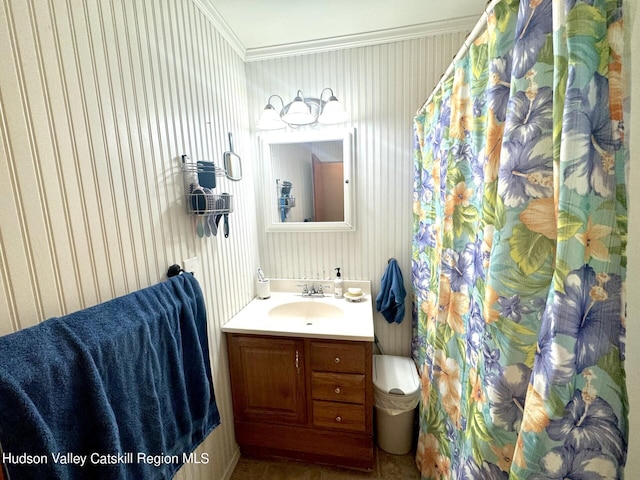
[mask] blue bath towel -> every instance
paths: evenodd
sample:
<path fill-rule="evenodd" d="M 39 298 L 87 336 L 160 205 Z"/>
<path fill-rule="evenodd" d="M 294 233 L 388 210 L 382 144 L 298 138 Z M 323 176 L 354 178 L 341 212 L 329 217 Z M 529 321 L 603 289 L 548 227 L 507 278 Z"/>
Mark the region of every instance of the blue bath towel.
<path fill-rule="evenodd" d="M 377 311 L 381 312 L 388 323 L 400 323 L 404 320 L 405 308 L 404 300 L 406 293 L 403 283 L 403 277 L 397 261 L 391 258 L 381 280 L 380 290 L 376 298 L 376 307 Z"/>
<path fill-rule="evenodd" d="M 205 306 L 201 289 L 193 276 L 185 273 L 154 286 L 63 317 L 50 319 L 38 325 L 0 338 L 0 439 L 6 466 L 13 479 L 129 479 L 133 480 L 170 479 L 197 446 L 221 421 L 215 400 L 209 360 Z M 84 460 L 84 466 L 65 463 L 70 460 Z"/>

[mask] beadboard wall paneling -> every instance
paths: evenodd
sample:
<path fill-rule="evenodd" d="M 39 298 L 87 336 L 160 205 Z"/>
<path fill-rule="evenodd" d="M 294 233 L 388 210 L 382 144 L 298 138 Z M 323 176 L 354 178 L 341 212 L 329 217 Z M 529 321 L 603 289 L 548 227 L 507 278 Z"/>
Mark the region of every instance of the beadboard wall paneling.
<path fill-rule="evenodd" d="M 253 275 L 258 257 L 255 204 L 251 160 L 244 162 L 245 178 L 239 183 L 220 178 L 217 191 L 233 193 L 235 211 L 230 215 L 231 235 L 200 239 L 195 235 L 193 220 L 186 215 L 179 156 L 186 153 L 194 160 L 222 161 L 222 153 L 228 149 L 227 131 L 234 132 L 236 151 L 247 160 L 250 146 L 246 84 L 243 59 L 227 43 L 193 1 L 158 2 L 151 0 L 35 0 L 1 0 L 0 9 L 0 177 L 0 334 L 10 333 L 50 318 L 79 310 L 164 280 L 168 266 L 198 256 L 198 278 L 206 295 L 214 383 L 223 424 L 198 448 L 211 459 L 207 465 L 185 465 L 177 479 L 226 479 L 239 455 L 234 436 L 226 347 L 220 327 L 254 297 Z"/>
<path fill-rule="evenodd" d="M 246 63 L 211 24 L 197 2 L 110 1 L 68 2 L 1 0 L 0 5 L 0 133 L 0 290 L 0 335 L 102 302 L 163 280 L 168 265 L 198 256 L 198 277 L 206 294 L 215 389 L 223 422 L 198 449 L 209 454 L 210 464 L 184 466 L 177 479 L 227 478 L 238 456 L 233 430 L 226 347 L 220 327 L 253 297 L 253 273 L 260 257 L 265 271 L 272 277 L 333 277 L 333 267 L 342 266 L 346 279 L 370 279 L 376 289 L 389 257 L 399 259 L 409 290 L 410 260 L 412 155 L 412 117 L 464 39 L 464 33 Z M 336 233 L 264 233 L 264 219 L 255 209 L 262 182 L 254 186 L 253 178 L 262 179 L 257 136 L 252 126 L 270 93 L 291 97 L 298 88 L 317 96 L 324 86 L 331 86 L 350 111 L 356 137 L 357 232 Z M 244 159 L 244 179 L 239 183 L 220 178 L 217 191 L 235 194 L 230 238 L 197 239 L 194 221 L 186 215 L 180 172 L 180 154 L 220 163 L 231 131 L 235 134 L 235 149 Z M 386 353 L 409 354 L 410 322 L 390 326 L 378 315 L 375 326 Z"/>
<path fill-rule="evenodd" d="M 298 233 L 265 232 L 267 218 L 272 218 L 258 205 L 258 234 L 262 267 L 266 275 L 275 278 L 333 278 L 334 267 L 341 266 L 344 279 L 370 280 L 376 295 L 389 258 L 396 257 L 402 269 L 407 296 L 405 321 L 400 325 L 389 325 L 379 313 L 375 317 L 375 329 L 384 353 L 409 355 L 411 336 L 411 254 L 413 158 L 413 118 L 464 41 L 465 31 L 372 46 L 247 62 L 246 67 L 250 114 L 250 120 L 254 125 L 270 94 L 278 94 L 289 102 L 300 88 L 307 97 L 318 97 L 323 87 L 331 87 L 350 114 L 349 126 L 356 128 L 355 150 L 356 232 Z M 257 179 L 266 177 L 260 162 L 257 170 L 256 187 L 260 198 L 271 185 Z M 259 140 L 253 141 L 253 156 L 260 158 Z M 269 132 L 256 132 L 257 137 Z"/>

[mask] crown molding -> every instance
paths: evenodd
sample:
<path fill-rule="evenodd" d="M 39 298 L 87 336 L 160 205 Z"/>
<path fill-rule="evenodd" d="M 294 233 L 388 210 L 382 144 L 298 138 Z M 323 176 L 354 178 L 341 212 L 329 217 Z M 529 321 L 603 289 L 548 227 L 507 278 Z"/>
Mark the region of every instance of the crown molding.
<path fill-rule="evenodd" d="M 246 48 L 232 29 L 215 7 L 207 0 L 191 0 L 194 4 L 207 18 L 217 31 L 240 57 L 245 62 L 258 61 L 297 55 L 318 53 L 336 50 L 361 47 L 381 44 L 458 32 L 465 30 L 471 30 L 477 22 L 477 16 L 468 16 L 449 20 L 424 23 L 407 26 L 348 35 L 331 37 L 315 40 L 252 48 Z"/>
<path fill-rule="evenodd" d="M 207 0 L 191 0 L 194 4 L 207 18 L 212 24 L 216 30 L 227 42 L 236 53 L 240 56 L 243 61 L 246 59 L 246 49 L 237 36 L 215 7 Z"/>
<path fill-rule="evenodd" d="M 477 22 L 477 15 L 443 21 L 431 22 L 402 27 L 328 38 L 316 40 L 271 46 L 245 49 L 244 62 L 258 61 L 296 55 L 318 53 L 327 51 L 359 47 L 375 45 L 457 32 L 464 30 L 471 30 Z"/>

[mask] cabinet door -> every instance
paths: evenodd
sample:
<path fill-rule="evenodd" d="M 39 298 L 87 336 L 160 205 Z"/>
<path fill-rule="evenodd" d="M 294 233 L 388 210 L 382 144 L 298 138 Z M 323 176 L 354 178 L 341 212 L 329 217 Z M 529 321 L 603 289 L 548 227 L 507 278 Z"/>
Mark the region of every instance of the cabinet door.
<path fill-rule="evenodd" d="M 234 410 L 234 414 L 237 420 L 250 420 L 263 422 L 306 424 L 306 405 L 304 359 L 304 343 L 300 340 L 287 338 L 229 335 L 229 352 Z"/>

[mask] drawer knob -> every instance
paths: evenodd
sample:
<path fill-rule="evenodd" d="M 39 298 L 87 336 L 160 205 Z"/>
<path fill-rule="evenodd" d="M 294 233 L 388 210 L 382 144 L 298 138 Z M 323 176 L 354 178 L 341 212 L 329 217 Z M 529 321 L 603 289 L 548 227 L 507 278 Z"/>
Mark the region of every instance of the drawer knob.
<path fill-rule="evenodd" d="M 335 391 L 336 394 L 340 394 L 341 392 L 341 391 L 340 387 L 336 387 L 334 391 Z"/>
<path fill-rule="evenodd" d="M 336 420 L 336 422 L 340 423 L 342 420 L 343 419 L 339 416 L 337 416 L 335 420 Z"/>
<path fill-rule="evenodd" d="M 337 356 L 334 360 L 334 361 L 336 364 L 340 363 L 340 358 L 338 357 Z"/>

